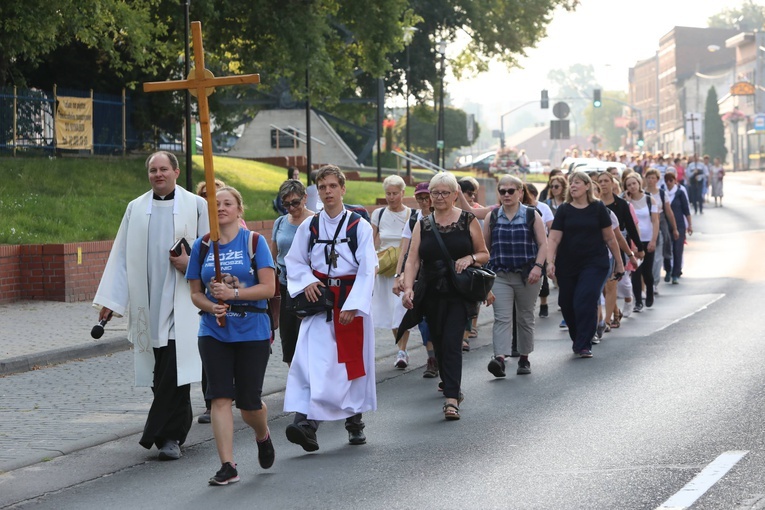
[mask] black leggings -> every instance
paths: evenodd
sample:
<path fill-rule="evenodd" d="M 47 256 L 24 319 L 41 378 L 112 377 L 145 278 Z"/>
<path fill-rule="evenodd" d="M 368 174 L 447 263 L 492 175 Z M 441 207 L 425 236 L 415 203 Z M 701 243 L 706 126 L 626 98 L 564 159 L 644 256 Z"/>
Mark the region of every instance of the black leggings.
<path fill-rule="evenodd" d="M 429 324 L 440 324 L 440 328 L 430 327 L 431 339 L 433 344 L 441 377 L 444 384 L 443 393 L 445 397 L 458 399 L 460 393 L 462 369 L 462 342 L 465 323 L 468 319 L 468 306 L 464 301 L 441 298 L 440 302 L 433 300 L 429 302 L 426 311 L 426 318 Z"/>
<path fill-rule="evenodd" d="M 643 303 L 642 294 L 642 283 L 645 282 L 647 300 L 651 305 L 653 302 L 653 288 L 654 284 L 653 275 L 653 265 L 655 257 L 655 252 L 650 252 L 646 251 L 643 261 L 639 267 L 632 273 L 631 278 L 634 296 L 636 305 Z"/>

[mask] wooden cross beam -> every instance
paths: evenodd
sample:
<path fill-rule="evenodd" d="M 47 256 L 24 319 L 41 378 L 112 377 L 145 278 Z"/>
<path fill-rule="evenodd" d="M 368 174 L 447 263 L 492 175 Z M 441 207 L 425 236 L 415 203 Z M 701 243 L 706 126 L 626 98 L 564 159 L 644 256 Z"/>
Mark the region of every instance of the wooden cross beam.
<path fill-rule="evenodd" d="M 156 82 L 148 82 L 143 85 L 144 92 L 153 92 L 183 90 L 187 89 L 196 97 L 199 104 L 199 119 L 201 128 L 203 156 L 210 228 L 210 238 L 213 248 L 216 276 L 216 281 L 221 281 L 219 249 L 220 230 L 217 215 L 217 206 L 214 167 L 213 160 L 208 96 L 213 93 L 216 86 L 251 84 L 256 84 L 260 82 L 259 74 L 228 76 L 216 78 L 205 66 L 201 22 L 195 20 L 191 25 L 194 56 L 194 67 L 187 78 L 183 80 Z"/>

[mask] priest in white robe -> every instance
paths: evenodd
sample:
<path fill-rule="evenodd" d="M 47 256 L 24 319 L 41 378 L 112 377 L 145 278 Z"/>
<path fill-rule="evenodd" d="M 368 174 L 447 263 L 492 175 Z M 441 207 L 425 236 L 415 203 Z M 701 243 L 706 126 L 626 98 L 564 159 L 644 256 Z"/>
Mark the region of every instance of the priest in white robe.
<path fill-rule="evenodd" d="M 345 177 L 338 167 L 328 165 L 319 170 L 316 180 L 320 198 L 325 208 L 318 215 L 315 243 L 309 251 L 312 218 L 308 218 L 299 226 L 290 250 L 285 259 L 288 278 L 288 293 L 293 298 L 304 292 L 309 301 L 318 301 L 318 287 L 327 287 L 335 296 L 335 308 L 330 314 L 322 313 L 304 318 L 301 323 L 294 357 L 288 375 L 283 410 L 296 413 L 294 421 L 286 430 L 288 440 L 301 446 L 307 451 L 319 450 L 316 434 L 320 421 L 345 419 L 350 443 L 357 445 L 366 443 L 362 413 L 376 409 L 374 328 L 371 313 L 371 305 L 377 262 L 371 227 L 368 222 L 344 209 Z M 350 238 L 353 234 L 357 245 L 354 255 Z M 350 233 L 347 226 L 357 223 Z"/>
<path fill-rule="evenodd" d="M 151 386 L 154 397 L 139 444 L 149 449 L 156 444 L 161 460 L 173 460 L 181 457 L 180 445 L 184 443 L 191 426 L 192 414 L 189 384 L 201 379 L 201 364 L 197 344 L 198 317 L 196 308 L 191 301 L 189 284 L 184 276 L 188 259 L 187 249 L 181 248 L 181 256 L 173 256 L 169 251 L 182 237 L 191 245 L 197 237 L 205 235 L 209 230 L 207 206 L 205 200 L 175 185 L 180 172 L 177 159 L 173 154 L 162 151 L 150 155 L 145 164 L 152 190 L 130 202 L 124 215 L 93 303 L 99 310 L 99 320 L 128 315 L 128 339 L 134 344 L 135 386 Z"/>

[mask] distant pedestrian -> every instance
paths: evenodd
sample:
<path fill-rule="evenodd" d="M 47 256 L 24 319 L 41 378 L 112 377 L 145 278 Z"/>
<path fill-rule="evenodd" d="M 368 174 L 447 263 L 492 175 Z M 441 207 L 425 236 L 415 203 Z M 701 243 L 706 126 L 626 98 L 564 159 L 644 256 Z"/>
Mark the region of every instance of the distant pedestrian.
<path fill-rule="evenodd" d="M 190 397 L 190 383 L 200 381 L 202 367 L 196 344 L 197 310 L 191 301 L 189 284 L 184 277 L 188 262 L 188 254 L 184 244 L 179 244 L 179 256 L 169 251 L 182 238 L 189 244 L 209 231 L 207 208 L 205 200 L 175 185 L 180 172 L 177 159 L 172 153 L 161 151 L 151 154 L 145 162 L 152 190 L 129 203 L 115 240 L 93 303 L 100 310 L 98 319 L 108 319 L 113 314 L 119 317 L 129 313 L 128 339 L 134 344 L 136 386 L 151 386 L 154 396 L 139 443 L 146 449 L 157 446 L 160 460 L 175 460 L 181 457 L 180 445 L 184 443 L 191 426 L 192 412 Z"/>
<path fill-rule="evenodd" d="M 643 311 L 642 287 L 644 283 L 646 293 L 645 306 L 649 308 L 653 306 L 654 298 L 653 264 L 656 253 L 657 240 L 659 235 L 659 210 L 656 202 L 651 195 L 643 192 L 642 187 L 642 179 L 640 175 L 634 173 L 625 178 L 625 198 L 633 207 L 638 219 L 637 224 L 640 235 L 640 239 L 645 247 L 644 257 L 642 263 L 631 275 L 635 306 L 633 311 L 639 313 Z"/>
<path fill-rule="evenodd" d="M 711 194 L 714 199 L 715 207 L 718 207 L 718 199 L 719 201 L 719 207 L 722 207 L 723 189 L 723 180 L 725 173 L 720 158 L 715 157 L 713 164 L 710 168 Z"/>
<path fill-rule="evenodd" d="M 665 259 L 665 270 L 669 275 L 671 272 L 671 280 L 672 284 L 678 284 L 682 271 L 683 256 L 686 237 L 693 233 L 692 220 L 687 196 L 684 187 L 676 183 L 676 178 L 673 174 L 669 173 L 665 176 L 665 181 L 668 197 L 677 222 L 678 236 L 673 242 L 672 259 Z"/>

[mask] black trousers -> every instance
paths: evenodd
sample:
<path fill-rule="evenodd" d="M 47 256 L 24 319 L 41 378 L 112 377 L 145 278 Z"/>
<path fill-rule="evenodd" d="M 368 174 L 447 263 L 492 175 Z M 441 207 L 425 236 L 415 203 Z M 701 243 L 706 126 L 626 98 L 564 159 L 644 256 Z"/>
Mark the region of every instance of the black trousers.
<path fill-rule="evenodd" d="M 645 282 L 647 299 L 652 303 L 653 301 L 653 288 L 654 284 L 653 273 L 653 265 L 656 253 L 646 251 L 643 261 L 636 271 L 633 272 L 631 276 L 631 280 L 636 304 L 642 304 L 642 283 Z"/>
<path fill-rule="evenodd" d="M 436 302 L 428 301 L 430 295 L 426 299 L 426 318 L 430 326 L 431 338 L 434 348 L 441 378 L 444 384 L 444 397 L 458 399 L 460 394 L 462 367 L 462 340 L 466 322 L 469 316 L 468 311 L 468 305 L 462 300 L 442 299 Z M 440 323 L 440 327 L 432 326 Z"/>
<path fill-rule="evenodd" d="M 283 357 L 283 362 L 291 364 L 294 354 L 300 327 L 301 319 L 286 310 L 287 302 L 289 297 L 286 284 L 280 284 L 281 301 L 279 313 L 279 333 L 282 347 Z"/>
<path fill-rule="evenodd" d="M 175 340 L 169 340 L 167 347 L 153 349 L 155 361 L 152 392 L 154 396 L 139 444 L 145 448 L 150 449 L 154 444 L 160 449 L 166 440 L 175 440 L 183 444 L 191 427 L 192 419 L 192 410 L 190 396 L 190 384 L 177 386 L 176 349 Z"/>
<path fill-rule="evenodd" d="M 557 279 L 559 288 L 558 303 L 569 331 L 569 335 L 573 343 L 573 351 L 577 353 L 583 350 L 591 350 L 591 341 L 595 334 L 597 326 L 597 308 L 604 279 L 608 276 L 609 266 L 594 265 L 582 267 L 578 273 L 557 273 Z"/>

